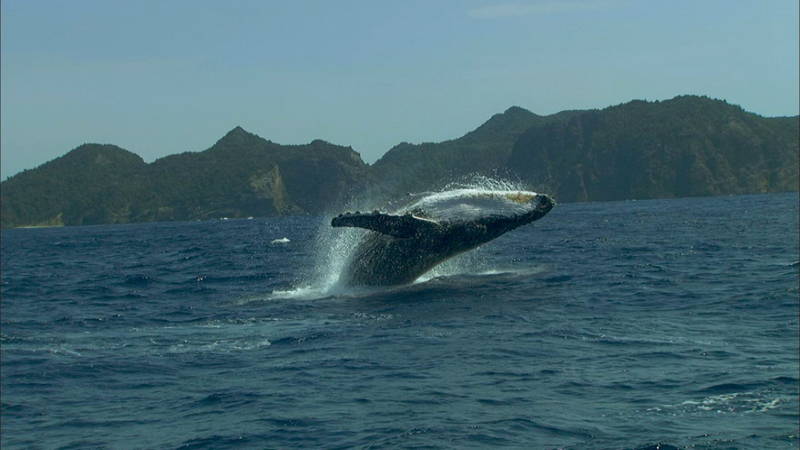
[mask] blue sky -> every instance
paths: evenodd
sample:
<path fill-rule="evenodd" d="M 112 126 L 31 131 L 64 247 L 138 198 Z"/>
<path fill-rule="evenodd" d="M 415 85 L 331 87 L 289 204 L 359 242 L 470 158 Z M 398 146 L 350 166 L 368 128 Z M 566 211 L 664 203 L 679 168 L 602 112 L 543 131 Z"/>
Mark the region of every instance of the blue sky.
<path fill-rule="evenodd" d="M 85 142 L 113 143 L 141 155 L 148 162 L 167 154 L 204 150 L 236 125 L 283 145 L 307 143 L 317 138 L 352 147 L 371 163 L 396 143 L 438 141 L 458 137 L 514 104 L 543 115 L 576 108 L 599 108 L 636 99 L 665 99 L 681 94 L 701 94 L 723 99 L 765 116 L 799 114 L 798 0 L 677 0 L 669 1 L 629 0 L 407 1 L 136 0 L 3 0 L 0 4 L 0 139 L 2 178 L 46 162 Z"/>

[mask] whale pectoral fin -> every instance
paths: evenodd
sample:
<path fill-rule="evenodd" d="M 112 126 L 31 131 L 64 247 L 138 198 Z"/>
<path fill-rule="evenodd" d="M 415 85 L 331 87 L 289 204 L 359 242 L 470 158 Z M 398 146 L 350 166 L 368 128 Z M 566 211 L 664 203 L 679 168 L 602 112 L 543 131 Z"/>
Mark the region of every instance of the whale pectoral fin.
<path fill-rule="evenodd" d="M 343 214 L 332 219 L 331 226 L 336 227 L 355 227 L 364 228 L 384 234 L 399 238 L 407 238 L 421 233 L 432 232 L 438 230 L 440 226 L 435 222 L 428 220 L 415 217 L 411 215 L 394 215 L 376 212 L 372 213 L 360 213 L 356 212 Z"/>

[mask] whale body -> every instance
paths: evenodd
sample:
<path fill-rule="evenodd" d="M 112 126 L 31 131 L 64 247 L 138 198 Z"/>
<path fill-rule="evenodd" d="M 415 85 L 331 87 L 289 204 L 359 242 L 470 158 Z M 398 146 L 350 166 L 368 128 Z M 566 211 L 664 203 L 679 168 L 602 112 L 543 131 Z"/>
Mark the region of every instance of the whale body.
<path fill-rule="evenodd" d="M 410 284 L 435 266 L 449 258 L 472 249 L 518 227 L 542 218 L 551 210 L 555 203 L 549 196 L 528 191 L 492 191 L 473 189 L 461 189 L 436 193 L 422 198 L 396 213 L 375 212 L 367 213 L 358 212 L 341 214 L 331 220 L 332 227 L 357 227 L 369 230 L 356 246 L 339 278 L 340 283 L 352 286 L 377 286 Z"/>

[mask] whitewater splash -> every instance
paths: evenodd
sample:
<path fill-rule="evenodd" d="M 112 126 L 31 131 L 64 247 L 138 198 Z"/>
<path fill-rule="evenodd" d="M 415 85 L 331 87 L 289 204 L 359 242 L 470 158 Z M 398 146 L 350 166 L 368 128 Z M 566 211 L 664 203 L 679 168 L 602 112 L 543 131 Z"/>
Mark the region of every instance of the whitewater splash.
<path fill-rule="evenodd" d="M 520 183 L 479 176 L 475 176 L 469 182 L 450 183 L 438 191 L 409 194 L 402 204 L 381 202 L 363 198 L 348 205 L 350 209 L 366 211 L 381 209 L 393 214 L 412 213 L 417 210 L 433 211 L 446 218 L 450 215 L 469 218 L 483 215 L 506 214 L 516 212 L 514 203 L 505 204 L 502 211 L 491 201 L 491 197 L 526 190 Z M 315 244 L 316 262 L 312 270 L 306 274 L 305 281 L 292 289 L 273 292 L 272 298 L 318 298 L 334 296 L 360 295 L 370 289 L 349 287 L 340 284 L 339 279 L 354 250 L 366 231 L 359 228 L 331 228 L 326 217 L 320 225 Z M 439 264 L 419 278 L 415 283 L 423 283 L 435 278 L 469 274 L 476 275 L 510 272 L 514 270 L 500 270 L 489 266 L 487 258 L 479 249 L 464 253 Z M 465 197 L 471 198 L 469 205 L 462 202 Z M 519 210 L 523 209 L 522 202 L 528 200 L 520 198 Z"/>

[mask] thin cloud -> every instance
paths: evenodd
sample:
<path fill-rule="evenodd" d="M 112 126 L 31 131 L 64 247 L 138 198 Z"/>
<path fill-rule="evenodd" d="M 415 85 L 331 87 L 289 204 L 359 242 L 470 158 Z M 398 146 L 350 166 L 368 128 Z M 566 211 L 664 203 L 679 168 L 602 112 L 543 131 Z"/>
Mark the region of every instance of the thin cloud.
<path fill-rule="evenodd" d="M 569 0 L 561 1 L 552 0 L 532 3 L 508 3 L 489 5 L 468 10 L 467 14 L 473 18 L 482 19 L 493 19 L 511 17 L 517 17 L 529 15 L 558 13 L 582 11 L 602 9 L 611 5 L 614 2 L 598 0 L 570 1 Z"/>

